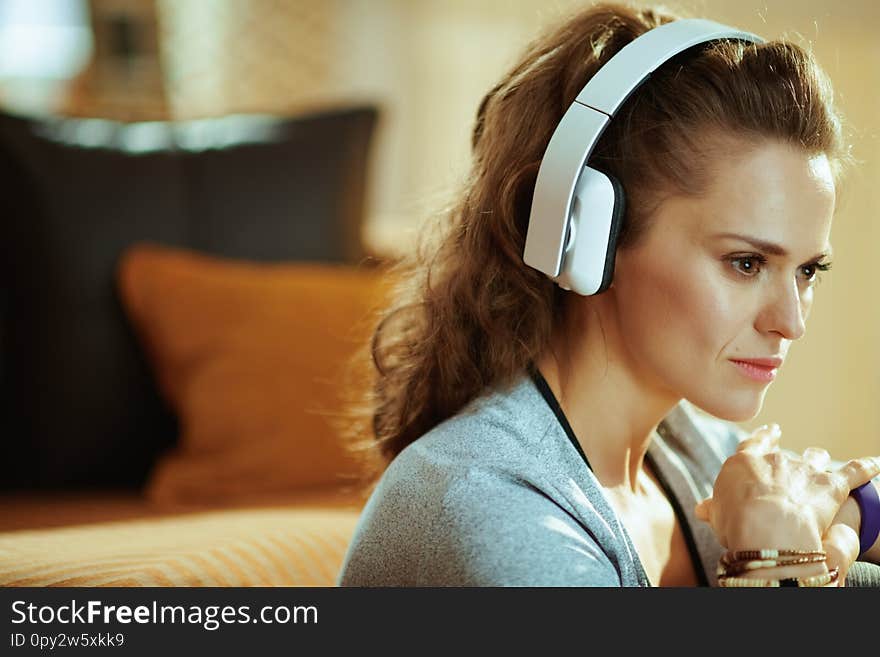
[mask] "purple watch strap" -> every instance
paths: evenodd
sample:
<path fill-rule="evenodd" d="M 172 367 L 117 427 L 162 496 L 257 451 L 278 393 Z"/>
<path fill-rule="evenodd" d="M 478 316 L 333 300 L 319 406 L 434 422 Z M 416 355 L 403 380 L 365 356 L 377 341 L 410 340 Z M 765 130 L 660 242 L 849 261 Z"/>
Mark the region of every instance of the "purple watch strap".
<path fill-rule="evenodd" d="M 852 490 L 850 494 L 855 498 L 861 511 L 860 540 L 860 557 L 866 553 L 873 545 L 880 534 L 880 495 L 875 485 L 871 481 Z"/>

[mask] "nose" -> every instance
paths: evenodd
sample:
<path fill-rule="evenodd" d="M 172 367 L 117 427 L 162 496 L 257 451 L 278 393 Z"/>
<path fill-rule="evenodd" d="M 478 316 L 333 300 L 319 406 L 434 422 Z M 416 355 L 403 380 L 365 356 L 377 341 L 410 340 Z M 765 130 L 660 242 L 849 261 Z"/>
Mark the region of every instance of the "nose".
<path fill-rule="evenodd" d="M 809 301 L 803 297 L 796 279 L 793 279 L 774 288 L 775 292 L 768 300 L 764 311 L 761 316 L 760 330 L 777 332 L 787 340 L 797 340 L 805 335 L 805 320 L 809 310 Z"/>

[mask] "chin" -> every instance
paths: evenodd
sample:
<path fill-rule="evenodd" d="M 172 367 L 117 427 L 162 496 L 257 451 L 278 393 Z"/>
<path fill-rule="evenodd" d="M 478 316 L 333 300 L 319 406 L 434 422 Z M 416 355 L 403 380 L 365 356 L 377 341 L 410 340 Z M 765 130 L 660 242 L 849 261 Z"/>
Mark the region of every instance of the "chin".
<path fill-rule="evenodd" d="M 702 410 L 717 418 L 732 422 L 747 422 L 753 420 L 762 410 L 766 388 L 758 394 L 753 391 L 750 395 L 745 393 L 733 394 L 728 393 L 721 396 L 708 397 L 705 395 L 697 395 L 687 398 L 690 402 Z"/>

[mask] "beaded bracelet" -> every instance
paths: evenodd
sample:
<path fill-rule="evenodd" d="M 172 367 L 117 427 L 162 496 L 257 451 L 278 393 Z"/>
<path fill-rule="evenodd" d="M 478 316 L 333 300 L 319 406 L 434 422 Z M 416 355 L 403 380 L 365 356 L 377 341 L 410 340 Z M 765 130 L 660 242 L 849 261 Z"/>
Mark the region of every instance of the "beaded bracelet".
<path fill-rule="evenodd" d="M 826 552 L 819 550 L 801 550 L 785 549 L 781 550 L 775 549 L 762 549 L 760 550 L 746 550 L 730 552 L 730 551 L 724 553 L 721 558 L 722 561 L 737 561 L 759 559 L 775 559 L 779 557 L 789 557 L 812 556 L 820 555 L 826 558 Z"/>
<path fill-rule="evenodd" d="M 799 565 L 817 563 L 821 563 L 826 561 L 826 557 L 823 552 L 818 554 L 796 557 L 785 557 L 776 559 L 758 560 L 720 561 L 718 566 L 717 573 L 718 576 L 735 576 L 752 570 Z"/>
<path fill-rule="evenodd" d="M 838 580 L 839 569 L 836 567 L 829 572 L 805 578 L 759 579 L 751 579 L 735 577 L 720 577 L 717 584 L 721 587 L 824 587 L 834 583 Z"/>
<path fill-rule="evenodd" d="M 785 578 L 778 580 L 741 578 L 736 576 L 748 571 L 767 568 L 825 562 L 827 557 L 826 552 L 820 550 L 763 549 L 757 550 L 726 551 L 720 558 L 717 573 L 720 586 L 736 587 L 759 586 L 823 586 L 830 582 L 816 584 L 814 578 L 823 578 L 829 575 L 825 574 L 801 580 L 797 578 Z M 837 576 L 835 573 L 831 581 L 836 581 Z"/>

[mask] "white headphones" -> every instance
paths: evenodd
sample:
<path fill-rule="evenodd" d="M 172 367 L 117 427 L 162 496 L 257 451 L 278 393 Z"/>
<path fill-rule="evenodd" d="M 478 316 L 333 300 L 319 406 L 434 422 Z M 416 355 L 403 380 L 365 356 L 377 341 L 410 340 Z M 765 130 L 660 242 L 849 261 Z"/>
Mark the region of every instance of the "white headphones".
<path fill-rule="evenodd" d="M 685 19 L 670 22 L 650 30 L 626 45 L 592 76 L 562 117 L 549 142 L 539 169 L 530 214 L 523 262 L 547 275 L 561 287 L 585 296 L 600 293 L 610 286 L 613 273 L 617 238 L 624 215 L 625 195 L 621 184 L 611 176 L 586 165 L 587 159 L 612 118 L 626 100 L 658 67 L 677 54 L 695 45 L 718 39 L 733 39 L 756 43 L 765 42 L 759 36 L 704 19 Z"/>

